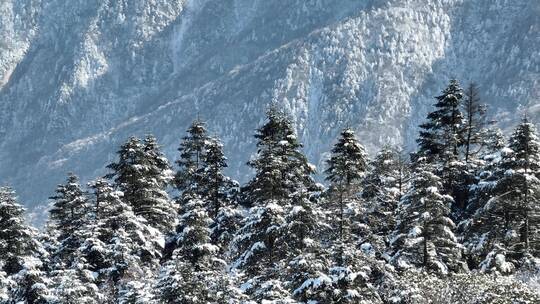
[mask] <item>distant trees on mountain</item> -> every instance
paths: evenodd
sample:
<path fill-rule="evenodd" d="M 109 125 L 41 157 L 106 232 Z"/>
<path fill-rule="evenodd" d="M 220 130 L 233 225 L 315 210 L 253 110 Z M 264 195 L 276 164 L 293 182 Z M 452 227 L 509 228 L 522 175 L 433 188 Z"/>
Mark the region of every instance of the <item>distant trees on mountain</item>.
<path fill-rule="evenodd" d="M 535 126 L 524 117 L 506 143 L 501 131 L 489 122 L 477 88 L 474 84 L 463 90 L 455 79 L 436 98 L 434 107 L 420 127 L 417 150 L 408 157 L 398 147 L 384 146 L 371 160 L 351 127 L 341 131 L 323 171 L 328 186 L 314 182 L 315 167 L 308 163 L 290 117 L 275 105 L 268 107 L 265 123 L 256 130 L 257 154 L 246 163 L 255 171 L 253 177 L 243 186 L 224 174 L 227 162 L 220 139 L 209 135 L 204 122 L 198 119 L 191 124 L 181 141 L 175 165 L 170 164 L 152 135 L 142 139 L 131 137 L 118 150 L 116 160 L 107 166 L 109 173 L 83 187 L 72 173 L 50 199 L 49 219 L 44 231 L 37 231 L 25 223 L 24 211 L 10 188 L 0 188 L 0 303 L 473 303 L 539 302 L 540 295 L 514 276 L 538 275 L 540 266 L 540 143 Z"/>

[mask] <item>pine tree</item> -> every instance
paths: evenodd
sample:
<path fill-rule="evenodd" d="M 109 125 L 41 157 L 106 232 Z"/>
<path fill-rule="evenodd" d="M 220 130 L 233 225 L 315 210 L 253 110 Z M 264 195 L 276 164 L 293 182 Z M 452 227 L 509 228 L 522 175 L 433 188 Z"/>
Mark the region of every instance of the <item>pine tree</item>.
<path fill-rule="evenodd" d="M 166 303 L 189 303 L 193 304 L 218 303 L 220 299 L 229 298 L 234 298 L 236 290 L 225 271 L 225 262 L 217 257 L 218 247 L 211 243 L 209 224 L 211 220 L 208 215 L 204 201 L 196 197 L 185 201 L 182 207 L 179 226 L 180 230 L 177 241 L 178 243 L 170 261 L 166 262 L 162 270 L 156 286 L 158 301 Z M 221 286 L 225 282 L 227 286 Z"/>
<path fill-rule="evenodd" d="M 0 271 L 4 276 L 4 282 L 5 286 L 0 286 L 0 289 L 4 288 L 5 297 L 9 298 L 14 303 L 18 302 L 33 303 L 48 303 L 52 300 L 46 276 L 43 270 L 42 258 L 46 254 L 38 240 L 39 235 L 37 231 L 25 223 L 24 214 L 25 210 L 17 201 L 13 189 L 3 186 L 0 190 Z"/>
<path fill-rule="evenodd" d="M 210 138 L 207 134 L 205 123 L 199 119 L 196 119 L 187 130 L 188 135 L 183 138 L 178 150 L 180 153 L 180 157 L 176 162 L 179 168 L 175 177 L 175 186 L 181 193 L 188 190 L 193 191 L 198 195 L 203 195 L 205 191 L 197 189 L 202 179 L 200 175 L 204 160 L 206 147 Z"/>
<path fill-rule="evenodd" d="M 84 240 L 82 235 L 83 231 L 79 228 L 86 225 L 88 205 L 88 199 L 85 192 L 81 188 L 77 176 L 69 173 L 65 184 L 58 185 L 55 195 L 49 198 L 53 200 L 51 208 L 49 212 L 50 216 L 50 221 L 49 225 L 56 240 L 57 247 L 53 248 L 52 257 L 54 267 L 59 268 L 67 267 L 71 262 L 71 258 L 76 250 L 78 250 Z"/>
<path fill-rule="evenodd" d="M 500 161 L 494 171 L 486 181 L 483 190 L 485 194 L 481 197 L 480 206 L 469 221 L 465 223 L 466 244 L 474 265 L 486 271 L 512 272 L 516 267 L 525 262 L 523 258 L 528 259 L 531 255 L 538 256 L 539 250 L 538 232 L 540 225 L 540 209 L 536 203 L 540 197 L 540 143 L 537 136 L 535 127 L 525 119 L 514 131 L 509 141 L 508 148 L 504 149 Z"/>
<path fill-rule="evenodd" d="M 35 239 L 37 232 L 25 223 L 24 214 L 25 210 L 16 200 L 14 191 L 6 186 L 0 189 L 0 262 L 1 268 L 8 276 L 16 273 L 22 269 L 24 257 L 35 254 L 38 246 Z"/>
<path fill-rule="evenodd" d="M 412 266 L 421 266 L 428 270 L 433 270 L 439 273 L 446 273 L 450 271 L 460 271 L 463 267 L 461 260 L 461 246 L 453 232 L 455 225 L 449 217 L 452 200 L 450 196 L 441 194 L 439 190 L 442 186 L 441 180 L 433 173 L 433 166 L 423 163 L 417 167 L 412 180 L 411 189 L 402 198 L 397 211 L 397 224 L 390 243 L 393 253 L 392 261 L 400 268 L 408 268 Z"/>
<path fill-rule="evenodd" d="M 425 157 L 428 161 L 432 161 L 438 158 L 443 160 L 452 155 L 457 156 L 459 152 L 459 148 L 463 145 L 463 115 L 460 109 L 463 96 L 463 92 L 457 80 L 451 80 L 450 83 L 440 96 L 436 97 L 435 110 L 429 113 L 427 117 L 428 121 L 420 126 L 421 130 L 419 139 L 417 141 L 419 145 L 419 153 L 420 157 Z"/>
<path fill-rule="evenodd" d="M 227 167 L 226 158 L 223 152 L 223 147 L 218 138 L 210 138 L 205 144 L 205 153 L 203 159 L 204 165 L 202 175 L 201 191 L 205 193 L 205 197 L 210 203 L 208 210 L 211 218 L 216 218 L 222 206 L 230 202 L 231 198 L 232 192 L 237 183 L 233 181 L 228 177 L 224 175 L 223 170 Z"/>
<path fill-rule="evenodd" d="M 377 253 L 381 254 L 385 249 L 388 244 L 388 237 L 394 228 L 395 224 L 394 214 L 398 204 L 406 189 L 409 177 L 409 170 L 408 165 L 404 160 L 401 152 L 389 146 L 385 146 L 375 157 L 370 165 L 370 169 L 362 183 L 363 186 L 362 197 L 366 202 L 367 206 L 365 214 L 362 219 L 367 231 L 363 231 L 363 240 L 360 242 L 372 247 Z"/>
<path fill-rule="evenodd" d="M 315 185 L 311 176 L 314 170 L 300 150 L 302 146 L 299 142 L 296 135 L 290 118 L 283 112 L 272 106 L 267 112 L 268 121 L 262 127 L 258 129 L 255 137 L 258 141 L 257 145 L 258 151 L 258 157 L 248 162 L 248 165 L 256 171 L 255 177 L 244 187 L 243 192 L 248 202 L 252 205 L 271 199 L 279 200 L 282 199 L 289 199 L 292 195 L 299 194 L 302 189 L 313 189 Z"/>
<path fill-rule="evenodd" d="M 467 130 L 462 112 L 461 111 L 463 95 L 463 91 L 456 80 L 451 80 L 450 83 L 440 96 L 436 97 L 435 110 L 431 112 L 427 115 L 427 120 L 424 124 L 420 125 L 420 135 L 416 142 L 420 145 L 417 153 L 417 157 L 425 160 L 435 165 L 435 173 L 442 178 L 444 193 L 452 196 L 454 200 L 453 209 L 453 218 L 460 218 L 462 213 L 466 206 L 468 191 L 468 186 L 470 182 L 467 172 L 467 167 L 460 154 L 460 150 L 464 145 L 466 141 L 465 134 Z"/>
<path fill-rule="evenodd" d="M 247 216 L 232 243 L 232 247 L 235 257 L 232 267 L 241 270 L 243 275 L 247 276 L 252 287 L 247 291 L 257 301 L 288 297 L 288 291 L 281 280 L 284 272 L 280 270 L 298 249 L 304 246 L 305 242 L 309 235 L 303 235 L 309 225 L 309 220 L 305 226 L 299 225 L 292 231 L 287 231 L 286 220 L 310 214 L 309 208 L 302 207 L 310 193 L 317 188 L 310 175 L 314 170 L 300 150 L 301 146 L 297 139 L 293 129 L 292 123 L 288 117 L 274 106 L 270 108 L 267 114 L 268 121 L 258 130 L 255 136 L 258 140 L 258 156 L 248 163 L 256 171 L 255 176 L 243 189 L 243 198 L 246 205 L 252 206 Z"/>
<path fill-rule="evenodd" d="M 84 303 L 84 304 L 103 303 L 104 299 L 96 283 L 96 276 L 89 268 L 89 266 L 84 258 L 77 253 L 73 253 L 73 261 L 69 268 L 55 270 L 52 274 L 53 278 L 54 293 L 59 303 L 73 304 Z"/>
<path fill-rule="evenodd" d="M 44 269 L 44 265 L 43 260 L 46 259 L 41 253 L 33 256 L 26 256 L 23 261 L 22 268 L 19 272 L 10 277 L 11 282 L 8 292 L 8 297 L 11 302 L 4 302 L 7 303 L 38 303 L 40 304 L 57 303 L 58 300 L 51 289 L 52 283 L 48 276 L 48 274 Z"/>
<path fill-rule="evenodd" d="M 519 220 L 519 238 L 521 254 L 528 254 L 532 253 L 537 256 L 540 252 L 540 237 L 538 233 L 540 230 L 540 206 L 537 204 L 540 199 L 540 143 L 535 126 L 525 117 L 523 121 L 516 129 L 509 140 L 509 148 L 513 151 L 511 159 L 503 158 L 501 167 L 506 170 L 502 179 L 498 181 L 497 193 L 508 193 L 503 199 L 514 201 L 518 210 L 517 216 Z"/>
<path fill-rule="evenodd" d="M 112 185 L 101 178 L 92 183 L 91 187 L 94 191 L 96 205 L 100 205 L 100 224 L 97 230 L 97 234 L 104 249 L 100 251 L 105 261 L 104 266 L 100 270 L 100 276 L 106 294 L 110 297 L 119 301 L 129 288 L 129 282 L 148 278 L 151 273 L 157 269 L 164 243 L 160 232 L 148 225 L 145 219 L 135 214 L 130 205 L 123 201 L 123 193 L 113 189 Z"/>
<path fill-rule="evenodd" d="M 108 178 L 114 178 L 115 184 L 124 194 L 124 198 L 133 208 L 135 214 L 141 216 L 147 220 L 147 222 L 164 234 L 168 233 L 172 231 L 175 223 L 175 211 L 166 191 L 166 188 L 171 178 L 172 173 L 170 169 L 166 158 L 160 151 L 155 139 L 153 136 L 147 136 L 142 144 L 138 138 L 132 137 L 123 145 L 117 153 L 119 157 L 119 161 L 108 166 L 113 172 L 107 175 Z"/>
<path fill-rule="evenodd" d="M 358 142 L 352 129 L 345 129 L 341 132 L 341 136 L 331 151 L 332 155 L 327 162 L 328 167 L 325 171 L 326 175 L 326 180 L 331 183 L 329 191 L 330 199 L 330 205 L 327 209 L 332 217 L 337 217 L 329 220 L 333 223 L 337 222 L 337 225 L 335 234 L 338 250 L 337 256 L 338 264 L 342 264 L 343 247 L 349 240 L 346 213 L 347 204 L 355 200 L 356 195 L 360 192 L 360 182 L 364 177 L 368 164 L 367 155 L 363 146 Z"/>

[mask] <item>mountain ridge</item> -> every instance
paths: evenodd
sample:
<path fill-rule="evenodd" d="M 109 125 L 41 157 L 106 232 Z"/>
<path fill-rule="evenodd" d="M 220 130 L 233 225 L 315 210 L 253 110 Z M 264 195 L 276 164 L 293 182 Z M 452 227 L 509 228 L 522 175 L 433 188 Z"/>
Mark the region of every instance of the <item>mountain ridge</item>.
<path fill-rule="evenodd" d="M 171 161 L 176 158 L 176 149 L 186 127 L 198 114 L 208 121 L 210 130 L 223 138 L 230 161 L 230 175 L 244 180 L 249 173 L 244 164 L 255 150 L 252 134 L 263 118 L 264 107 L 271 102 L 278 102 L 291 114 L 310 160 L 320 167 L 327 151 L 342 126 L 353 126 L 371 153 L 386 142 L 414 147 L 417 126 L 424 118 L 438 92 L 455 76 L 465 84 L 472 80 L 479 82 L 484 98 L 503 127 L 512 125 L 522 110 L 536 105 L 540 97 L 538 86 L 540 39 L 536 33 L 540 28 L 537 16 L 540 9 L 533 1 L 371 1 L 360 4 L 350 0 L 336 5 L 331 1 L 293 1 L 285 4 L 271 1 L 136 1 L 132 2 L 86 1 L 71 2 L 26 0 L 5 2 L 2 10 L 10 12 L 0 17 L 0 36 L 12 44 L 0 51 L 0 79 L 10 79 L 0 87 L 0 180 L 12 184 L 29 206 L 43 201 L 68 171 L 74 171 L 87 180 L 104 173 L 103 166 L 114 158 L 114 152 L 128 136 L 155 133 Z M 94 139 L 101 139 L 85 146 L 76 145 Z M 540 122 L 535 111 L 531 111 L 534 121 Z"/>

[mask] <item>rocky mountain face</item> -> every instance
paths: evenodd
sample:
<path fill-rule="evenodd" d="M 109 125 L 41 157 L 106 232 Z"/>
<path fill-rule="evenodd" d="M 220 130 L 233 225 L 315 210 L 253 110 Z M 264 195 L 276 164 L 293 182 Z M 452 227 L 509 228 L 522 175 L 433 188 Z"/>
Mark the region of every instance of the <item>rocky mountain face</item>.
<path fill-rule="evenodd" d="M 480 86 L 483 100 L 490 105 L 491 113 L 504 126 L 511 126 L 526 110 L 536 122 L 540 122 L 540 3 L 536 0 L 289 0 L 1 0 L 0 5 L 0 182 L 13 185 L 27 205 L 41 204 L 70 170 L 86 180 L 105 173 L 104 166 L 115 157 L 114 151 L 130 135 L 155 134 L 172 160 L 176 158 L 176 148 L 188 124 L 198 115 L 208 122 L 209 129 L 223 139 L 230 162 L 229 174 L 243 180 L 249 173 L 245 163 L 255 150 L 252 134 L 264 117 L 265 106 L 275 101 L 290 112 L 311 162 L 321 167 L 325 155 L 341 127 L 352 126 L 371 153 L 386 142 L 413 147 L 418 125 L 424 118 L 436 96 L 453 76 L 465 84 L 473 80 Z"/>

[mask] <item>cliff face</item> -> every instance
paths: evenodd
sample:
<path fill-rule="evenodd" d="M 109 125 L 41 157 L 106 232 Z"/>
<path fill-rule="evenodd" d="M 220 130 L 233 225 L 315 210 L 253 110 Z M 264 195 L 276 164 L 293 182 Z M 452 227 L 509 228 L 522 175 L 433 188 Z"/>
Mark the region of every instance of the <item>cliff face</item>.
<path fill-rule="evenodd" d="M 130 135 L 155 134 L 172 160 L 176 158 L 175 151 L 186 127 L 198 114 L 209 122 L 209 129 L 223 139 L 230 162 L 230 174 L 240 179 L 249 173 L 244 163 L 255 150 L 252 134 L 264 117 L 265 106 L 273 100 L 283 105 L 292 115 L 310 160 L 319 166 L 341 126 L 353 126 L 371 152 L 386 142 L 413 146 L 417 127 L 440 91 L 453 76 L 465 84 L 473 80 L 481 86 L 483 100 L 490 105 L 492 114 L 504 125 L 511 125 L 526 108 L 539 123 L 540 101 L 540 6 L 536 0 L 380 0 L 364 1 L 302 0 L 280 1 L 256 0 L 5 0 L 0 3 L 0 182 L 12 184 L 29 206 L 43 202 L 68 170 L 77 173 L 85 180 L 104 173 L 103 166 L 113 159 L 115 149 Z"/>

